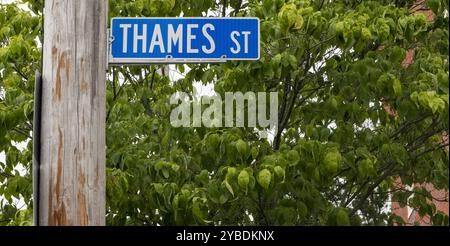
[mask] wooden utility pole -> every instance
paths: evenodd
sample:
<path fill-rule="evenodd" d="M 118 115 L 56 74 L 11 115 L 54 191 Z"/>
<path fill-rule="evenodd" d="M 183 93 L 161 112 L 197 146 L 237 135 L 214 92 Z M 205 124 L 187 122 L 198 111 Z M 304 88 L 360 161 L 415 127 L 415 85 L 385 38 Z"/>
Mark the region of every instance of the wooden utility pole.
<path fill-rule="evenodd" d="M 40 150 L 39 200 L 37 208 L 39 225 L 104 225 L 105 219 L 105 86 L 107 63 L 107 0 L 46 0 L 44 14 L 44 35 L 43 54 L 41 127 Z"/>

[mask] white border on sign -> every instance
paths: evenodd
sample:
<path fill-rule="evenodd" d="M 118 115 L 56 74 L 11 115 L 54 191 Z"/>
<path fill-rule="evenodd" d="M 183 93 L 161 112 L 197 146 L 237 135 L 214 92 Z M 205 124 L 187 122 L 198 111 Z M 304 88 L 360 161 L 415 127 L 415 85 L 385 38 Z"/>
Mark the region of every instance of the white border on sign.
<path fill-rule="evenodd" d="M 257 17 L 113 17 L 111 19 L 109 37 L 108 50 L 108 65 L 129 65 L 152 64 L 176 64 L 199 63 L 222 63 L 227 61 L 246 60 L 255 60 L 255 61 L 260 59 L 260 19 Z M 258 24 L 257 26 L 258 36 L 258 43 L 257 58 L 205 58 L 141 58 L 114 58 L 112 55 L 112 51 L 111 46 L 114 39 L 112 35 L 112 24 L 114 19 L 256 19 Z"/>

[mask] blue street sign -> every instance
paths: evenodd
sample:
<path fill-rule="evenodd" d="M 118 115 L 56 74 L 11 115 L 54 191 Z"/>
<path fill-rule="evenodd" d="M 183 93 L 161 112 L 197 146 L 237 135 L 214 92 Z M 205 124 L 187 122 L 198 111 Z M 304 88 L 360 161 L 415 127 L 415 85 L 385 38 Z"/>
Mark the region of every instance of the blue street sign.
<path fill-rule="evenodd" d="M 190 63 L 223 62 L 229 60 L 258 60 L 260 51 L 259 44 L 259 18 L 112 18 L 111 25 L 111 40 L 109 58 L 109 64 L 135 64 L 158 63 Z"/>

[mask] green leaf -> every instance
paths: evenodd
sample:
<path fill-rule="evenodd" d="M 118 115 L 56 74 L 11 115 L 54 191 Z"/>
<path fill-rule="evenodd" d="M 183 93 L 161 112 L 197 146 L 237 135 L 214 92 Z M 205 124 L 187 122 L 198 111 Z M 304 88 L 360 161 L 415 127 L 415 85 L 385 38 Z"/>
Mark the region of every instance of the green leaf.
<path fill-rule="evenodd" d="M 302 28 L 304 21 L 302 16 L 298 15 L 295 18 L 294 29 L 298 30 Z"/>
<path fill-rule="evenodd" d="M 257 180 L 260 185 L 267 191 L 270 185 L 272 176 L 269 170 L 267 169 L 263 169 L 258 173 Z"/>
<path fill-rule="evenodd" d="M 340 164 L 342 158 L 340 153 L 337 151 L 331 151 L 326 154 L 324 160 L 325 170 L 329 176 L 335 175 L 338 171 Z"/>
<path fill-rule="evenodd" d="M 248 172 L 245 170 L 243 170 L 239 173 L 238 178 L 238 183 L 241 188 L 246 189 L 248 188 L 248 186 L 250 179 Z"/>
<path fill-rule="evenodd" d="M 168 178 L 170 177 L 170 174 L 168 169 L 164 168 L 160 171 L 162 171 L 163 177 L 167 179 Z"/>
<path fill-rule="evenodd" d="M 295 150 L 289 150 L 287 153 L 287 159 L 289 163 L 290 166 L 294 166 L 298 164 L 300 159 L 299 153 Z"/>
<path fill-rule="evenodd" d="M 293 69 L 296 69 L 298 67 L 298 63 L 297 58 L 293 55 L 289 55 L 288 58 L 289 63 Z"/>
<path fill-rule="evenodd" d="M 370 40 L 372 38 L 372 34 L 369 28 L 364 27 L 364 28 L 361 29 L 361 36 L 364 41 Z"/>
<path fill-rule="evenodd" d="M 223 183 L 228 191 L 232 194 L 233 198 L 234 196 L 234 192 L 232 187 L 228 182 L 227 180 L 224 180 Z"/>
<path fill-rule="evenodd" d="M 400 96 L 402 93 L 402 86 L 400 80 L 396 79 L 393 82 L 393 89 L 396 96 Z"/>
<path fill-rule="evenodd" d="M 361 161 L 358 166 L 358 171 L 361 178 L 366 178 L 366 177 L 374 175 L 374 171 L 373 162 L 369 159 L 365 159 Z"/>
<path fill-rule="evenodd" d="M 246 142 L 240 139 L 236 142 L 236 146 L 238 153 L 240 153 L 241 156 L 244 157 L 247 155 L 248 147 Z"/>
<path fill-rule="evenodd" d="M 207 146 L 214 150 L 217 150 L 219 146 L 221 139 L 219 135 L 215 133 L 211 134 L 207 137 Z"/>
<path fill-rule="evenodd" d="M 259 149 L 255 147 L 252 147 L 251 150 L 251 154 L 253 159 L 257 159 L 259 153 Z"/>
<path fill-rule="evenodd" d="M 284 182 L 285 178 L 285 169 L 279 166 L 275 166 L 274 168 L 274 172 L 276 176 L 280 181 L 281 179 L 281 182 Z"/>
<path fill-rule="evenodd" d="M 297 207 L 298 213 L 300 217 L 301 218 L 305 218 L 308 214 L 308 209 L 306 205 L 303 202 L 299 201 Z"/>
<path fill-rule="evenodd" d="M 339 208 L 336 214 L 336 219 L 337 225 L 342 226 L 346 226 L 350 225 L 350 221 L 347 213 L 345 209 Z"/>
<path fill-rule="evenodd" d="M 203 223 L 204 221 L 204 217 L 202 212 L 200 208 L 200 198 L 198 197 L 194 197 L 194 199 L 192 201 L 192 213 L 199 221 Z"/>

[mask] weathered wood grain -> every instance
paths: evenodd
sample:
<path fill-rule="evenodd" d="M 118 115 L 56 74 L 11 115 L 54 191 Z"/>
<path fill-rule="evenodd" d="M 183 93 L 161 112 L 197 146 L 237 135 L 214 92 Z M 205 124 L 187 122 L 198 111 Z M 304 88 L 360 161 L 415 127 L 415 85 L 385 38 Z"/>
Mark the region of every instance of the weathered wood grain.
<path fill-rule="evenodd" d="M 44 14 L 45 18 L 44 23 L 42 106 L 41 150 L 39 220 L 39 225 L 104 225 L 105 217 L 105 94 L 107 35 L 107 0 L 46 0 Z"/>

